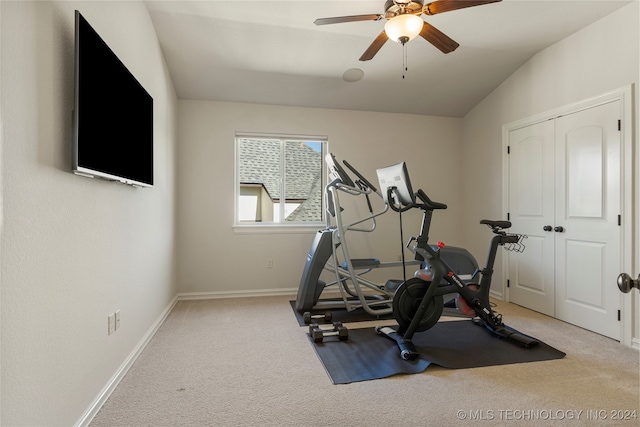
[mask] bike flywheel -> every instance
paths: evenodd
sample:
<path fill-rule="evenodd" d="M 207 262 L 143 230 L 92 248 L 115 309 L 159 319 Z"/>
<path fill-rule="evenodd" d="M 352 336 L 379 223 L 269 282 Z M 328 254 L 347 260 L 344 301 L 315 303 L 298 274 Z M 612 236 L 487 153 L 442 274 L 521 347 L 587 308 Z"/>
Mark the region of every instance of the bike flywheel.
<path fill-rule="evenodd" d="M 408 280 L 399 286 L 394 295 L 393 302 L 393 313 L 396 320 L 402 329 L 408 328 L 414 318 L 417 311 L 427 290 L 431 283 L 423 281 L 417 278 L 413 278 Z M 416 329 L 416 332 L 424 331 L 434 326 L 438 321 L 443 311 L 443 299 L 442 295 L 435 295 L 429 301 Z"/>

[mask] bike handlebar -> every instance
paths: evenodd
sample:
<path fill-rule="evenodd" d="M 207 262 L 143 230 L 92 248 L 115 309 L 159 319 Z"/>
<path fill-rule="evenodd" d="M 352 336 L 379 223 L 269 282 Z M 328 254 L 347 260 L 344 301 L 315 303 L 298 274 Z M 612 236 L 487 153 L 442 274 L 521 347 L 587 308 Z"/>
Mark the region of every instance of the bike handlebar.
<path fill-rule="evenodd" d="M 447 209 L 447 205 L 443 203 L 435 202 L 430 199 L 422 189 L 419 189 L 416 194 L 416 195 L 423 203 L 427 208 L 435 210 L 438 209 Z"/>
<path fill-rule="evenodd" d="M 397 205 L 392 202 L 394 198 L 393 194 L 395 187 L 388 187 L 387 190 L 387 195 L 388 205 L 393 211 L 398 212 L 404 212 L 408 210 L 418 206 L 414 203 L 408 205 L 402 206 L 404 205 L 400 204 Z"/>
<path fill-rule="evenodd" d="M 389 202 L 391 209 L 397 212 L 404 212 L 415 207 L 428 210 L 447 209 L 447 205 L 443 203 L 435 202 L 430 199 L 422 189 L 420 189 L 414 194 L 419 198 L 422 203 L 413 203 L 409 205 L 403 206 L 397 206 Z M 387 200 L 392 200 L 393 193 L 394 187 L 387 187 Z"/>

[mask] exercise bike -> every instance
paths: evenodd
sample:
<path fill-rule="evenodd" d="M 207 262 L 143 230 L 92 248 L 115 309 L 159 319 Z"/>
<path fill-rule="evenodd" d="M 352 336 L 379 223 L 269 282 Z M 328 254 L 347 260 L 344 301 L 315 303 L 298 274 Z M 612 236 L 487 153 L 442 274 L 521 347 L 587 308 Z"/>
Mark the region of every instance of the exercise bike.
<path fill-rule="evenodd" d="M 519 251 L 524 250 L 523 240 L 526 236 L 505 232 L 512 224 L 508 221 L 483 220 L 479 222 L 490 227 L 495 236 L 492 238 L 485 267 L 473 275 L 481 274 L 479 285 L 466 283 L 460 278 L 440 255 L 445 243 L 439 242 L 436 246 L 429 245 L 428 237 L 433 211 L 446 209 L 448 205 L 432 201 L 422 189 L 413 194 L 405 162 L 377 170 L 380 186 L 386 194 L 386 198 L 391 209 L 400 213 L 415 208 L 423 210 L 423 216 L 420 233 L 417 237 L 412 237 L 407 244 L 407 248 L 415 255 L 415 259 L 422 262 L 422 268 L 416 272 L 414 277 L 401 284 L 395 292 L 393 299 L 393 314 L 399 326 L 395 329 L 388 327 L 376 327 L 376 332 L 396 342 L 400 350 L 400 356 L 405 360 L 415 359 L 419 354 L 412 340 L 414 333 L 428 330 L 437 323 L 443 313 L 443 295 L 457 292 L 456 303 L 460 311 L 475 315 L 473 322 L 484 327 L 491 333 L 515 342 L 525 347 L 537 346 L 538 341 L 507 326 L 502 321 L 502 316 L 492 310 L 489 300 L 489 293 L 497 249 L 501 246 L 508 250 Z"/>

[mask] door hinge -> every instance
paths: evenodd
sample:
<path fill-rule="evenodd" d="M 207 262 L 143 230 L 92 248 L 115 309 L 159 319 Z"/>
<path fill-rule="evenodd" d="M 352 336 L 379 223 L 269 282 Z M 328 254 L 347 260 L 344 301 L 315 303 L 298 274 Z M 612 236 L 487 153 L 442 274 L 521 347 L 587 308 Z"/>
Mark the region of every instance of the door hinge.
<path fill-rule="evenodd" d="M 621 310 L 618 310 L 617 313 L 617 320 L 620 321 L 621 321 Z"/>
<path fill-rule="evenodd" d="M 618 215 L 618 226 L 621 226 L 621 215 Z"/>
<path fill-rule="evenodd" d="M 507 288 L 511 287 L 510 286 L 510 280 L 507 280 Z"/>
<path fill-rule="evenodd" d="M 618 131 L 621 131 L 621 120 L 618 120 Z"/>
<path fill-rule="evenodd" d="M 509 222 L 510 218 L 510 214 L 508 211 L 507 215 L 507 219 Z"/>
<path fill-rule="evenodd" d="M 510 146 L 507 146 L 507 154 L 510 154 Z"/>

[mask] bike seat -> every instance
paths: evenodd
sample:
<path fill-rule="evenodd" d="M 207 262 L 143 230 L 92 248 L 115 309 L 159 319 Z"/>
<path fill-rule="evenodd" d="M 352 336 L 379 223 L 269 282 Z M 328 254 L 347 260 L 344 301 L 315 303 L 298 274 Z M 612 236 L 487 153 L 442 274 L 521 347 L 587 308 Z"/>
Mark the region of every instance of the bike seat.
<path fill-rule="evenodd" d="M 495 228 L 504 229 L 510 228 L 512 224 L 510 221 L 498 220 L 482 220 L 481 219 L 480 224 L 485 224 L 495 229 Z"/>

